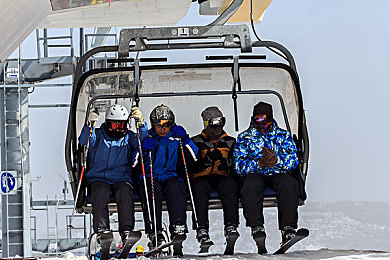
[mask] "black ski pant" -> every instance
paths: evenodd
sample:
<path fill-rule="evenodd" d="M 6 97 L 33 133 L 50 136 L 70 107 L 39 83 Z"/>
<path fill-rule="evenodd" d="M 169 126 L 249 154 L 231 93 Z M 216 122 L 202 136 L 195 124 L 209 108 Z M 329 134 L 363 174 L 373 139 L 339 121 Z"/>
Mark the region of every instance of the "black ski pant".
<path fill-rule="evenodd" d="M 147 187 L 149 195 L 150 213 L 152 222 L 156 224 L 157 232 L 162 231 L 162 204 L 164 197 L 165 199 L 168 211 L 170 226 L 170 230 L 173 230 L 173 225 L 186 225 L 186 210 L 187 206 L 186 193 L 186 187 L 183 181 L 175 177 L 162 182 L 154 179 L 153 183 L 154 189 L 154 199 L 156 211 L 156 221 L 154 221 L 153 207 L 152 188 L 150 178 L 147 178 Z M 144 182 L 142 180 L 140 188 L 140 198 L 142 206 L 146 233 L 150 234 L 154 233 L 154 226 L 151 225 L 149 221 L 149 215 L 147 205 Z"/>
<path fill-rule="evenodd" d="M 192 190 L 194 198 L 195 207 L 198 220 L 198 228 L 204 228 L 208 230 L 209 228 L 208 208 L 209 204 L 210 193 L 213 189 L 217 190 L 220 197 L 224 215 L 224 225 L 227 226 L 231 225 L 238 226 L 239 222 L 239 213 L 238 209 L 239 197 L 239 188 L 238 184 L 235 179 L 229 176 L 225 176 L 213 174 L 195 178 L 192 183 Z"/>
<path fill-rule="evenodd" d="M 279 229 L 282 230 L 286 225 L 296 229 L 298 220 L 299 189 L 297 180 L 287 174 L 281 173 L 269 176 L 264 176 L 257 174 L 249 174 L 244 178 L 240 192 L 242 205 L 244 210 L 244 216 L 246 219 L 246 225 L 250 227 L 263 226 L 264 224 L 263 208 L 264 194 L 264 187 L 267 186 L 272 188 L 276 191 L 276 195 L 278 203 L 278 217 Z"/>
<path fill-rule="evenodd" d="M 103 182 L 98 181 L 93 183 L 90 185 L 91 193 L 92 210 L 93 220 L 93 228 L 95 233 L 100 232 L 106 231 L 110 230 L 109 221 L 109 216 L 108 205 L 107 205 L 110 201 L 110 197 L 113 195 L 117 204 L 118 211 L 119 229 L 120 234 L 123 234 L 124 231 L 129 231 L 133 230 L 134 226 L 134 201 L 133 190 L 131 184 L 124 182 L 119 182 L 115 184 L 110 184 Z"/>

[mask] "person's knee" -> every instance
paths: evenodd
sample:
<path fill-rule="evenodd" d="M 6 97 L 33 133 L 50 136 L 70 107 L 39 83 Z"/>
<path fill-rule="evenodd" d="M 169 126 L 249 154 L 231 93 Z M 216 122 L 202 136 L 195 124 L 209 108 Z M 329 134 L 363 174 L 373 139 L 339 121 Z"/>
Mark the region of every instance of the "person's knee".
<path fill-rule="evenodd" d="M 247 175 L 244 180 L 242 185 L 241 190 L 246 189 L 254 190 L 255 189 L 260 188 L 258 187 L 263 188 L 264 186 L 264 182 L 261 175 L 253 174 L 249 174 L 251 175 Z"/>
<path fill-rule="evenodd" d="M 279 181 L 279 190 L 286 192 L 287 192 L 292 195 L 295 194 L 298 196 L 299 196 L 299 185 L 297 180 L 291 176 L 286 174 L 287 175 L 282 175 Z"/>

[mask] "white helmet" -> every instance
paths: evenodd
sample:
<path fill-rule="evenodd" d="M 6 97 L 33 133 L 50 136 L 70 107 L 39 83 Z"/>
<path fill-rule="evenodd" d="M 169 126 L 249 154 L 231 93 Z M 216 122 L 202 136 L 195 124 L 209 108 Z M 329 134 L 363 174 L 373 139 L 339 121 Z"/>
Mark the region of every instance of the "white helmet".
<path fill-rule="evenodd" d="M 115 121 L 120 120 L 128 120 L 129 116 L 129 113 L 127 109 L 122 105 L 115 104 L 107 108 L 105 116 L 105 120 L 111 120 Z"/>

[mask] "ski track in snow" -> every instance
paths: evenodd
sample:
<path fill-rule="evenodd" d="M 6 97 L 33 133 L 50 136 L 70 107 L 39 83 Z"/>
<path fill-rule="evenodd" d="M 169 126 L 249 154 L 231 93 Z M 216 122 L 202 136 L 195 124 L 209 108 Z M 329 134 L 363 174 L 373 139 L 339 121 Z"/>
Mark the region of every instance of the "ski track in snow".
<path fill-rule="evenodd" d="M 235 256 L 223 256 L 224 247 L 223 224 L 223 215 L 221 210 L 210 211 L 210 235 L 215 244 L 210 248 L 208 256 L 198 256 L 199 245 L 195 238 L 195 232 L 191 229 L 183 245 L 185 256 L 180 259 L 201 259 L 205 260 L 224 259 L 339 259 L 390 259 L 390 202 L 324 202 L 318 203 L 310 202 L 299 208 L 299 227 L 306 227 L 311 231 L 309 236 L 289 249 L 287 254 L 275 256 L 270 254 L 279 248 L 281 237 L 277 225 L 277 208 L 265 208 L 264 212 L 265 220 L 265 227 L 267 235 L 266 244 L 269 254 L 261 256 L 252 252 L 258 251 L 250 234 L 250 228 L 245 227 L 245 220 L 240 209 L 240 224 L 239 231 L 241 235 L 236 244 Z M 86 260 L 85 256 L 75 256 L 68 252 L 64 257 L 52 259 L 79 260 Z M 163 219 L 167 224 L 168 218 L 164 212 Z M 188 212 L 188 225 L 192 215 Z M 166 257 L 165 259 L 179 259 L 174 257 Z M 143 240 L 142 244 L 147 242 Z"/>

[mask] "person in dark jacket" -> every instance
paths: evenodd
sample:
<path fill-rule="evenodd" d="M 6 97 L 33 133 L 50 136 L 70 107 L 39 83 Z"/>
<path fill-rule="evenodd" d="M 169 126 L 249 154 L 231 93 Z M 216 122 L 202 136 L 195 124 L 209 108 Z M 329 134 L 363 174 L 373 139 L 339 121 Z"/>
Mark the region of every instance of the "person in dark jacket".
<path fill-rule="evenodd" d="M 225 237 L 228 237 L 237 239 L 239 235 L 237 229 L 239 222 L 238 204 L 239 200 L 239 187 L 233 165 L 233 151 L 235 144 L 235 138 L 227 135 L 223 128 L 225 124 L 225 118 L 220 110 L 217 107 L 213 106 L 205 109 L 201 114 L 204 125 L 204 130 L 198 135 L 191 138 L 199 149 L 197 160 L 192 166 L 192 188 L 197 216 L 197 239 L 200 244 L 214 244 L 210 241 L 209 232 L 208 206 L 211 191 L 216 189 L 220 197 L 224 214 Z"/>
<path fill-rule="evenodd" d="M 257 244 L 259 253 L 266 253 L 265 242 L 266 234 L 264 228 L 263 206 L 264 192 L 264 186 L 272 187 L 276 192 L 278 204 L 278 212 L 279 228 L 282 233 L 282 243 L 284 243 L 293 237 L 296 231 L 298 218 L 299 189 L 297 180 L 289 174 L 298 164 L 297 148 L 290 133 L 278 127 L 277 123 L 273 118 L 273 112 L 271 104 L 260 102 L 253 107 L 253 115 L 251 119 L 251 126 L 245 131 L 238 136 L 236 145 L 234 151 L 234 164 L 237 174 L 244 176 L 242 186 L 240 191 L 241 199 L 247 226 L 251 227 L 252 231 L 252 235 Z"/>
<path fill-rule="evenodd" d="M 151 242 L 148 246 L 153 246 L 155 242 L 155 228 L 157 231 L 157 239 L 158 244 L 163 241 L 162 230 L 162 207 L 163 195 L 166 200 L 169 218 L 169 228 L 172 240 L 175 235 L 179 235 L 181 241 L 185 240 L 187 231 L 186 216 L 187 200 L 186 177 L 182 152 L 184 152 L 186 164 L 190 164 L 195 160 L 198 150 L 182 126 L 175 124 L 175 117 L 173 111 L 167 106 L 161 105 L 154 108 L 150 115 L 150 120 L 152 127 L 149 131 L 150 137 L 146 138 L 142 145 L 147 184 L 147 195 L 143 180 L 141 183 L 140 194 L 144 216 L 146 233 L 149 234 Z M 174 248 L 174 255 L 182 255 L 182 247 L 181 244 Z M 151 172 L 150 163 L 150 153 L 152 157 L 153 188 L 151 185 L 150 176 Z M 153 206 L 152 187 L 154 192 L 155 211 L 154 213 Z M 154 227 L 149 221 L 149 215 L 151 216 Z M 149 210 L 147 206 L 149 200 Z M 154 221 L 154 215 L 156 215 L 156 219 Z M 148 201 L 145 196 L 148 195 Z M 136 164 L 138 159 L 136 157 Z"/>
<path fill-rule="evenodd" d="M 93 231 L 99 235 L 105 232 L 110 232 L 109 219 L 109 214 L 107 205 L 110 201 L 111 194 L 115 197 L 116 202 L 118 206 L 119 230 L 123 240 L 125 240 L 134 227 L 134 203 L 132 183 L 132 171 L 131 167 L 132 163 L 133 153 L 137 151 L 138 147 L 137 134 L 128 129 L 129 113 L 125 107 L 121 105 L 113 105 L 107 108 L 105 115 L 105 121 L 100 128 L 95 128 L 94 125 L 98 118 L 97 113 L 92 109 L 88 118 L 88 124 L 84 126 L 79 138 L 80 143 L 86 146 L 89 141 L 88 158 L 87 156 L 89 166 L 86 177 L 90 187 L 91 195 L 93 222 Z M 132 107 L 130 118 L 134 118 L 139 125 L 140 133 L 140 139 L 143 140 L 148 136 L 147 125 L 144 121 L 141 112 L 137 107 Z"/>

